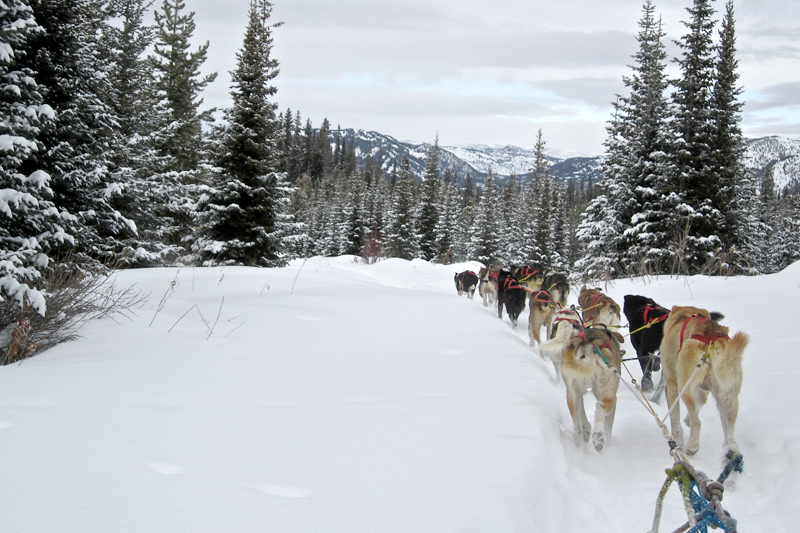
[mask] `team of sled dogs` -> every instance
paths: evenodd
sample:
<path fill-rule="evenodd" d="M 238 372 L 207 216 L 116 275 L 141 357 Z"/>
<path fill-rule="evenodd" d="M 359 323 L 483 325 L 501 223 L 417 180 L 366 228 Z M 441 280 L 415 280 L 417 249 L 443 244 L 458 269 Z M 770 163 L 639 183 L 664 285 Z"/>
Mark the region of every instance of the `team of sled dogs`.
<path fill-rule="evenodd" d="M 742 382 L 742 355 L 750 339 L 743 331 L 729 337 L 729 329 L 720 324 L 723 314 L 689 306 L 674 306 L 668 310 L 645 296 L 625 295 L 622 309 L 614 300 L 597 288 L 582 287 L 578 295 L 578 305 L 566 306 L 570 290 L 568 277 L 560 273 L 545 273 L 534 267 L 512 267 L 509 271 L 492 264 L 476 273 L 469 271 L 456 274 L 455 279 L 458 294 L 473 298 L 476 286 L 485 306 L 496 305 L 498 317 L 502 319 L 504 308 L 514 328 L 527 305 L 529 309 L 528 331 L 531 346 L 538 346 L 542 356 L 549 358 L 555 367 L 556 380 L 565 382 L 567 402 L 572 421 L 575 441 L 579 446 L 592 440 L 593 446 L 600 452 L 610 439 L 615 415 L 622 360 L 624 337 L 617 330 L 621 325 L 621 312 L 627 318 L 630 340 L 642 370 L 641 393 L 653 392 L 652 372 L 662 370 L 673 440 L 690 456 L 698 451 L 700 431 L 699 411 L 710 393 L 714 396 L 722 423 L 725 449 L 739 451 L 733 435 L 738 411 L 738 398 Z M 597 401 L 594 423 L 590 425 L 584 406 L 584 396 L 590 389 Z M 679 400 L 683 402 L 688 412 L 685 421 L 690 430 L 688 442 L 685 447 Z"/>

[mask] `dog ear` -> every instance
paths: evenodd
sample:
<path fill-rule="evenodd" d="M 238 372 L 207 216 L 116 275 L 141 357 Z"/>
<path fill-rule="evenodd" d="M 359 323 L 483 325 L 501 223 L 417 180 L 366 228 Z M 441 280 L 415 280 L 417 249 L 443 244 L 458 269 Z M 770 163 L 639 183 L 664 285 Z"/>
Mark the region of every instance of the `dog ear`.
<path fill-rule="evenodd" d="M 618 342 L 620 344 L 624 343 L 624 338 L 619 332 L 613 331 L 612 330 L 611 334 Z"/>

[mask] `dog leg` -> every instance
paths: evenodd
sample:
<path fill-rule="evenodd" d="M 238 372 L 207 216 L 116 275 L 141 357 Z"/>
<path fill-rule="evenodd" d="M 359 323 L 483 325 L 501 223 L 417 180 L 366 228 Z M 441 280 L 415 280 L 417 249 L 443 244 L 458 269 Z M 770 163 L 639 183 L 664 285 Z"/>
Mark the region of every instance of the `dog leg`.
<path fill-rule="evenodd" d="M 680 405 L 678 397 L 678 387 L 677 380 L 673 375 L 666 379 L 665 387 L 665 391 L 667 402 L 667 407 L 671 409 L 670 414 L 670 420 L 673 440 L 679 445 L 683 445 L 683 432 L 680 419 Z"/>
<path fill-rule="evenodd" d="M 686 452 L 689 455 L 695 455 L 699 449 L 699 444 L 701 424 L 699 417 L 699 411 L 702 404 L 702 399 L 698 397 L 693 390 L 687 390 L 687 392 L 681 397 L 687 409 L 687 414 L 685 422 L 690 427 L 690 434 Z"/>
<path fill-rule="evenodd" d="M 567 397 L 568 405 L 573 421 L 573 435 L 577 446 L 579 446 L 584 442 L 588 442 L 591 430 L 589 424 L 588 419 L 585 412 L 583 398 L 583 392 L 577 388 L 575 382 L 567 385 Z"/>
<path fill-rule="evenodd" d="M 716 401 L 722 424 L 724 435 L 724 441 L 723 445 L 726 450 L 732 450 L 739 453 L 738 445 L 734 438 L 734 430 L 735 424 L 738 414 L 738 396 L 736 393 L 728 392 L 716 395 L 715 396 Z"/>
<path fill-rule="evenodd" d="M 610 440 L 614 417 L 616 402 L 615 397 L 605 397 L 597 402 L 596 406 L 594 427 L 595 431 L 592 435 L 593 445 L 598 452 L 602 451 L 604 447 L 606 439 Z"/>
<path fill-rule="evenodd" d="M 595 422 L 594 427 L 595 431 L 592 435 L 592 442 L 595 448 L 598 452 L 602 451 L 604 444 L 604 440 L 605 417 L 606 413 L 603 402 L 598 401 L 596 405 L 595 416 Z"/>

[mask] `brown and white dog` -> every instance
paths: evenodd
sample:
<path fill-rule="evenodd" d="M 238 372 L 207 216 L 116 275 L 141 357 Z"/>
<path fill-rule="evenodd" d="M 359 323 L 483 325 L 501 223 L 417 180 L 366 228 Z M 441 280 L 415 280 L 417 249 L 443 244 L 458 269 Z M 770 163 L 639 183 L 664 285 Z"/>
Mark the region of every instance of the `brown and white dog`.
<path fill-rule="evenodd" d="M 512 266 L 511 271 L 520 284 L 525 286 L 533 290 L 537 291 L 541 289 L 544 276 L 543 272 L 539 267 L 525 266 Z"/>
<path fill-rule="evenodd" d="M 556 376 L 556 382 L 561 382 L 561 367 L 563 350 L 570 339 L 584 330 L 585 328 L 580 315 L 573 305 L 569 308 L 561 309 L 555 312 L 552 322 L 551 331 L 549 339 L 540 346 L 540 354 L 549 358 L 554 365 Z"/>
<path fill-rule="evenodd" d="M 584 322 L 588 325 L 594 325 L 619 326 L 621 308 L 614 300 L 605 294 L 600 289 L 594 288 L 591 289 L 584 286 L 581 290 L 578 297 L 578 302 L 582 310 Z"/>
<path fill-rule="evenodd" d="M 530 310 L 528 331 L 529 333 L 529 343 L 532 347 L 535 342 L 538 346 L 542 344 L 540 333 L 543 326 L 547 328 L 546 331 L 547 337 L 549 340 L 550 326 L 557 304 L 548 291 L 541 289 L 530 294 L 529 303 Z"/>
<path fill-rule="evenodd" d="M 664 325 L 664 333 L 660 348 L 662 369 L 666 382 L 665 392 L 670 410 L 670 418 L 673 438 L 678 444 L 683 445 L 683 431 L 680 418 L 679 394 L 688 411 L 686 422 L 691 429 L 686 453 L 691 455 L 699 450 L 700 427 L 699 410 L 705 404 L 709 391 L 713 394 L 721 418 L 724 435 L 724 448 L 739 452 L 734 437 L 734 428 L 738 413 L 738 398 L 742 383 L 742 355 L 749 341 L 748 335 L 738 331 L 732 338 L 728 336 L 729 329 L 715 321 L 707 310 L 694 307 L 674 306 Z"/>
<path fill-rule="evenodd" d="M 621 356 L 619 344 L 623 339 L 619 333 L 610 331 L 605 328 L 586 328 L 569 340 L 563 351 L 562 367 L 562 376 L 567 388 L 567 402 L 573 422 L 573 432 L 576 443 L 588 442 L 591 434 L 593 445 L 597 451 L 602 451 L 606 441 L 610 441 L 615 414 Z M 584 395 L 590 388 L 597 400 L 593 433 L 584 408 Z"/>
<path fill-rule="evenodd" d="M 482 267 L 480 270 L 478 275 L 480 279 L 479 284 L 479 293 L 482 298 L 484 307 L 487 307 L 492 304 L 497 300 L 497 287 L 499 267 Z"/>
<path fill-rule="evenodd" d="M 562 273 L 549 272 L 543 279 L 541 287 L 549 292 L 555 301 L 561 304 L 560 307 L 566 307 L 568 298 L 570 291 L 570 285 L 567 275 Z"/>

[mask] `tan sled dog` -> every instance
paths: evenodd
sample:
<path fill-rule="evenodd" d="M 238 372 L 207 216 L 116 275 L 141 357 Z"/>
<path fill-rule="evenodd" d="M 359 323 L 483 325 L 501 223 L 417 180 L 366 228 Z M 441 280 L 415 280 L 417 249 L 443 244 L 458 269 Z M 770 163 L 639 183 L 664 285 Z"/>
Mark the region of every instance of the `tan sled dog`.
<path fill-rule="evenodd" d="M 593 288 L 591 289 L 584 286 L 580 291 L 578 299 L 579 304 L 582 309 L 583 319 L 586 324 L 603 324 L 609 326 L 620 326 L 621 307 L 614 300 L 605 294 L 599 289 Z"/>
<path fill-rule="evenodd" d="M 670 413 L 673 440 L 683 445 L 683 431 L 680 420 L 679 394 L 688 411 L 686 422 L 690 429 L 690 435 L 686 453 L 691 455 L 699 450 L 700 429 L 699 410 L 705 404 L 709 391 L 713 394 L 721 418 L 724 435 L 724 448 L 739 451 L 734 436 L 734 428 L 738 412 L 738 398 L 742 383 L 742 354 L 749 341 L 748 334 L 737 332 L 731 339 L 728 335 L 729 329 L 715 322 L 707 310 L 693 307 L 674 306 L 664 325 L 664 333 L 660 349 L 660 354 L 666 385 L 665 391 Z"/>
<path fill-rule="evenodd" d="M 610 441 L 616 408 L 616 396 L 619 383 L 619 372 L 621 365 L 621 356 L 619 347 L 622 337 L 619 333 L 612 332 L 604 328 L 588 328 L 569 340 L 563 351 L 561 372 L 567 389 L 567 402 L 573 422 L 573 433 L 576 443 L 588 442 L 590 434 L 596 451 L 602 451 L 606 440 Z M 593 433 L 585 412 L 583 397 L 590 387 L 597 401 Z"/>
<path fill-rule="evenodd" d="M 557 304 L 549 292 L 543 289 L 530 293 L 529 304 L 530 309 L 528 333 L 529 331 L 529 345 L 533 346 L 534 342 L 541 347 L 542 341 L 540 336 L 541 328 L 545 326 L 547 337 L 549 340 L 550 326 Z"/>
<path fill-rule="evenodd" d="M 555 313 L 552 322 L 550 338 L 540 346 L 540 354 L 549 358 L 554 365 L 555 371 L 556 383 L 561 381 L 561 374 L 562 354 L 565 347 L 571 338 L 583 331 L 585 328 L 580 315 L 572 305 L 570 308 L 562 309 Z"/>

